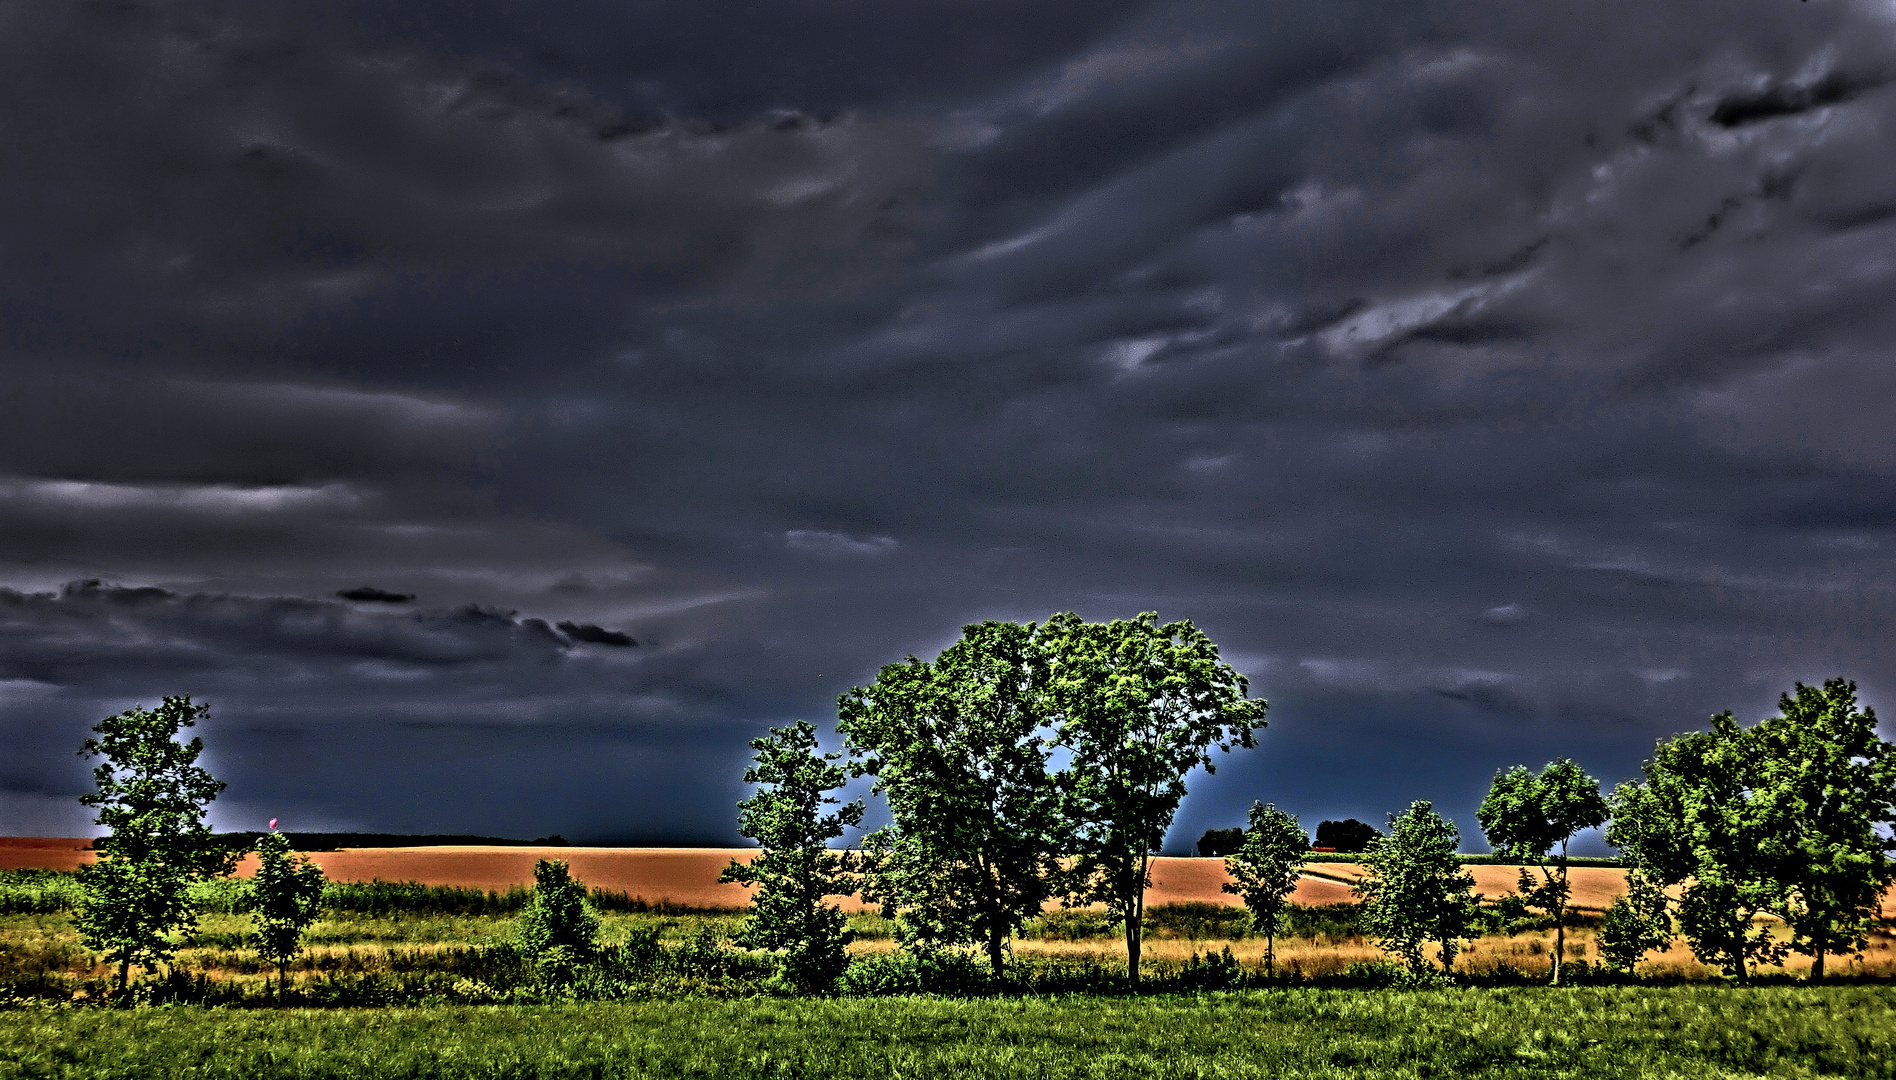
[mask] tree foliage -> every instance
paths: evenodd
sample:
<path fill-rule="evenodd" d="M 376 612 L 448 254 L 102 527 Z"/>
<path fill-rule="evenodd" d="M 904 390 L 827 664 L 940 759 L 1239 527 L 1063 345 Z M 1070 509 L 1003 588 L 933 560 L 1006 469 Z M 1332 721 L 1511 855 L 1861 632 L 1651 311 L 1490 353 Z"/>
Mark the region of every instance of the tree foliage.
<path fill-rule="evenodd" d="M 1316 846 L 1330 848 L 1339 853 L 1356 853 L 1364 851 L 1371 842 L 1384 834 L 1371 825 L 1353 818 L 1338 821 L 1326 820 L 1319 822 L 1314 841 Z"/>
<path fill-rule="evenodd" d="M 1628 893 L 1616 898 L 1605 913 L 1599 937 L 1599 949 L 1602 960 L 1613 969 L 1630 974 L 1639 960 L 1649 951 L 1665 947 L 1673 940 L 1674 930 L 1666 896 L 1658 886 L 1636 869 L 1627 874 Z"/>
<path fill-rule="evenodd" d="M 1755 963 L 1777 963 L 1786 955 L 1786 946 L 1755 918 L 1782 906 L 1786 892 L 1782 863 L 1770 841 L 1772 807 L 1756 786 L 1761 744 L 1754 731 L 1741 728 L 1728 710 L 1712 718 L 1710 731 L 1684 734 L 1659 744 L 1643 768 L 1644 780 L 1624 783 L 1613 794 L 1607 841 L 1622 850 L 1636 869 L 1661 886 L 1679 886 L 1678 925 L 1698 957 L 1745 981 Z"/>
<path fill-rule="evenodd" d="M 1891 840 L 1880 834 L 1896 823 L 1896 752 L 1876 734 L 1874 712 L 1856 707 L 1855 684 L 1840 678 L 1827 680 L 1821 688 L 1795 684 L 1794 693 L 1780 696 L 1779 715 L 1762 721 L 1752 732 L 1758 747 L 1756 789 L 1762 797 L 1767 853 L 1780 867 L 1774 875 L 1786 890 L 1772 910 L 1792 929 L 1791 950 L 1813 957 L 1812 980 L 1823 978 L 1826 956 L 1864 948 L 1883 893 L 1896 878 L 1896 863 L 1890 859 Z"/>
<path fill-rule="evenodd" d="M 750 742 L 756 754 L 743 780 L 761 788 L 739 805 L 739 832 L 759 843 L 762 851 L 748 864 L 733 859 L 718 880 L 756 886 L 751 913 L 736 940 L 746 947 L 779 952 L 785 982 L 803 992 L 828 989 L 847 964 L 845 948 L 851 936 L 840 908 L 823 902 L 826 897 L 855 894 L 860 888 L 854 857 L 830 851 L 827 843 L 861 822 L 864 806 L 859 799 L 825 815 L 822 807 L 839 802 L 827 794 L 846 785 L 848 773 L 836 763 L 841 753 L 818 754 L 815 729 L 803 720 Z"/>
<path fill-rule="evenodd" d="M 293 854 L 288 839 L 273 831 L 259 838 L 256 849 L 261 861 L 251 888 L 250 908 L 257 935 L 257 951 L 263 961 L 278 967 L 280 987 L 287 984 L 287 965 L 301 953 L 303 934 L 319 913 L 325 879 L 321 868 L 307 857 Z"/>
<path fill-rule="evenodd" d="M 1286 909 L 1308 855 L 1310 840 L 1295 817 L 1268 804 L 1253 802 L 1248 815 L 1249 828 L 1242 833 L 1242 845 L 1225 860 L 1226 869 L 1234 881 L 1223 884 L 1222 891 L 1240 895 L 1251 914 L 1254 929 L 1266 936 L 1266 973 L 1274 971 L 1274 938 L 1284 928 Z"/>
<path fill-rule="evenodd" d="M 1548 764 L 1537 776 L 1520 767 L 1496 774 L 1493 785 L 1477 811 L 1477 818 L 1494 852 L 1533 866 L 1541 875 L 1537 882 L 1524 865 L 1520 877 L 1519 895 L 1528 906 L 1541 909 L 1555 920 L 1556 936 L 1551 982 L 1559 986 L 1563 969 L 1568 900 L 1570 895 L 1568 849 L 1572 837 L 1581 831 L 1603 825 L 1610 812 L 1598 782 L 1571 760 L 1562 758 Z"/>
<path fill-rule="evenodd" d="M 1150 611 L 1130 620 L 1088 624 L 1070 612 L 1050 617 L 1037 635 L 1049 663 L 1049 695 L 1055 718 L 1055 741 L 1070 757 L 1059 779 L 1073 865 L 1065 876 L 1064 892 L 1071 903 L 1103 903 L 1125 924 L 1129 979 L 1138 980 L 1142 918 L 1150 865 L 1186 791 L 1185 776 L 1197 766 L 1213 771 L 1209 749 L 1255 746 L 1254 731 L 1264 726 L 1265 701 L 1247 698 L 1248 680 L 1219 660 L 1217 646 L 1188 620 L 1161 625 Z"/>
<path fill-rule="evenodd" d="M 231 873 L 239 854 L 218 843 L 204 819 L 208 805 L 226 785 L 195 764 L 204 747 L 200 738 L 178 743 L 178 733 L 208 715 L 209 705 L 192 703 L 188 696 L 169 696 L 154 711 L 136 707 L 101 721 L 82 747 L 81 756 L 103 759 L 93 772 L 97 791 L 80 797 L 81 804 L 97 809 L 95 823 L 109 831 L 93 844 L 100 858 L 81 872 L 86 901 L 76 915 L 84 945 L 105 954 L 119 965 L 119 988 L 127 986 L 131 965 L 149 967 L 169 961 L 175 953 L 170 934 L 194 925 L 197 913 L 186 891 L 192 880 Z"/>
<path fill-rule="evenodd" d="M 1418 975 L 1426 971 L 1425 943 L 1437 942 L 1444 972 L 1451 969 L 1461 941 L 1474 936 L 1477 916 L 1473 877 L 1462 869 L 1456 854 L 1460 838 L 1456 825 L 1433 811 L 1430 801 L 1416 801 L 1406 810 L 1389 818 L 1389 834 L 1372 841 L 1361 860 L 1370 874 L 1352 888 L 1364 905 L 1363 922 L 1384 949 L 1397 954 Z"/>
<path fill-rule="evenodd" d="M 928 946 L 970 944 L 985 949 L 994 975 L 1001 975 L 1007 943 L 1049 896 L 1059 807 L 1047 764 L 1047 666 L 1031 624 L 987 622 L 964 627 L 962 638 L 930 663 L 913 658 L 883 668 L 872 685 L 853 689 L 839 700 L 839 728 L 889 804 L 892 823 L 865 840 L 870 859 L 865 895 L 899 918 L 905 944 Z"/>
<path fill-rule="evenodd" d="M 534 965 L 541 982 L 555 986 L 569 982 L 576 967 L 590 959 L 596 948 L 600 921 L 588 898 L 585 884 L 571 877 L 569 866 L 565 861 L 539 859 L 534 866 L 535 886 L 524 908 L 511 929 L 514 944 Z"/>
<path fill-rule="evenodd" d="M 1206 831 L 1196 843 L 1197 854 L 1201 857 L 1224 858 L 1238 851 L 1243 845 L 1246 833 L 1246 829 L 1240 828 L 1214 829 Z"/>

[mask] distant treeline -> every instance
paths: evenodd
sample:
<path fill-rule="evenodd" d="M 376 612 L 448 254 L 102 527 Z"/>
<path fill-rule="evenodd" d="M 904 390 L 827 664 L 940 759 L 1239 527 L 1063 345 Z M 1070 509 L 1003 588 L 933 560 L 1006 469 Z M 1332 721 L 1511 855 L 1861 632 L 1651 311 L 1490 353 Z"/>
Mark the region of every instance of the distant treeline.
<path fill-rule="evenodd" d="M 1495 854 L 1457 854 L 1456 859 L 1463 865 L 1522 865 L 1522 859 Z M 1615 857 L 1595 857 L 1573 856 L 1566 860 L 1572 867 L 1626 868 L 1626 859 Z M 1312 864 L 1329 863 L 1357 864 L 1365 861 L 1361 853 L 1338 853 L 1313 851 L 1307 861 Z"/>

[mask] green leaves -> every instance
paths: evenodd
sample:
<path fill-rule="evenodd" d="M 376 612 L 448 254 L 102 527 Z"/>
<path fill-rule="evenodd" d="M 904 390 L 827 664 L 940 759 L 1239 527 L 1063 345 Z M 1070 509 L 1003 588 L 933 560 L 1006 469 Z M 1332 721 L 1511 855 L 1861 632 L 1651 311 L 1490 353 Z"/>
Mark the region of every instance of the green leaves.
<path fill-rule="evenodd" d="M 1520 894 L 1526 904 L 1548 913 L 1555 919 L 1556 939 L 1551 978 L 1557 986 L 1561 981 L 1565 951 L 1564 930 L 1569 889 L 1567 851 L 1570 840 L 1578 832 L 1604 824 L 1610 813 L 1597 781 L 1571 760 L 1562 758 L 1548 764 L 1537 777 L 1521 767 L 1497 773 L 1490 791 L 1477 811 L 1477 817 L 1494 852 L 1540 867 L 1541 880 L 1536 883 L 1524 868 L 1520 880 Z"/>
<path fill-rule="evenodd" d="M 1824 956 L 1863 947 L 1880 895 L 1896 878 L 1889 842 L 1879 832 L 1896 823 L 1896 752 L 1876 734 L 1874 713 L 1856 708 L 1854 683 L 1834 678 L 1818 688 L 1802 685 L 1780 699 L 1780 715 L 1743 729 L 1728 711 L 1712 718 L 1711 731 L 1682 735 L 1660 744 L 1644 767 L 1645 780 L 1623 785 L 1615 792 L 1608 841 L 1625 850 L 1642 871 L 1664 886 L 1680 886 L 1678 923 L 1699 956 L 1744 979 L 1750 963 L 1779 961 L 1791 950 L 1814 956 L 1812 978 L 1822 978 Z M 1784 943 L 1753 924 L 1766 913 L 1781 917 L 1794 932 Z"/>
<path fill-rule="evenodd" d="M 208 805 L 226 786 L 194 763 L 203 749 L 200 738 L 181 744 L 175 736 L 208 714 L 208 705 L 192 703 L 188 696 L 165 697 L 157 711 L 135 708 L 100 721 L 82 747 L 81 756 L 102 758 L 94 773 L 97 790 L 80 798 L 81 804 L 97 809 L 96 823 L 110 831 L 93 844 L 101 859 L 81 872 L 87 900 L 77 914 L 85 946 L 103 952 L 119 964 L 121 989 L 126 985 L 131 965 L 151 966 L 171 959 L 174 947 L 168 935 L 194 924 L 196 913 L 185 892 L 190 880 L 230 873 L 239 854 L 218 843 L 204 817 Z"/>
<path fill-rule="evenodd" d="M 1267 970 L 1274 967 L 1274 937 L 1280 931 L 1288 901 L 1309 854 L 1310 838 L 1293 816 L 1261 802 L 1253 802 L 1248 815 L 1249 824 L 1239 849 L 1224 861 L 1232 880 L 1221 887 L 1224 892 L 1240 895 L 1252 916 L 1254 928 L 1267 936 Z"/>
<path fill-rule="evenodd" d="M 826 815 L 821 808 L 838 803 L 826 793 L 844 787 L 849 774 L 836 763 L 841 753 L 818 754 L 815 728 L 803 720 L 750 743 L 756 753 L 753 766 L 746 771 L 744 782 L 763 786 L 739 805 L 739 832 L 761 843 L 762 851 L 748 864 L 732 860 L 718 880 L 756 886 L 752 913 L 737 937 L 745 947 L 781 951 L 784 980 L 803 992 L 827 989 L 847 964 L 844 948 L 850 939 L 841 909 L 822 902 L 828 896 L 854 894 L 860 886 L 853 858 L 828 851 L 828 842 L 861 822 L 864 808 L 860 799 Z"/>
<path fill-rule="evenodd" d="M 325 880 L 322 869 L 307 857 L 292 854 L 288 839 L 273 831 L 260 838 L 257 847 L 261 862 L 250 893 L 251 914 L 256 927 L 258 952 L 263 961 L 277 966 L 281 978 L 288 964 L 302 952 L 302 935 L 319 913 Z"/>
<path fill-rule="evenodd" d="M 1462 870 L 1456 855 L 1460 833 L 1454 824 L 1433 811 L 1430 801 L 1415 801 L 1406 811 L 1389 817 L 1390 833 L 1371 842 L 1361 862 L 1371 873 L 1352 889 L 1364 904 L 1363 920 L 1382 948 L 1401 956 L 1412 972 L 1419 975 L 1427 969 L 1424 947 L 1428 941 L 1437 941 L 1444 971 L 1451 969 L 1460 941 L 1475 936 L 1476 910 L 1473 876 Z"/>
<path fill-rule="evenodd" d="M 541 859 L 534 866 L 535 886 L 527 905 L 513 925 L 513 942 L 534 965 L 541 983 L 556 987 L 569 983 L 577 966 L 591 958 L 596 946 L 600 920 L 588 900 L 586 885 L 572 878 L 567 862 Z"/>
<path fill-rule="evenodd" d="M 1186 792 L 1185 777 L 1198 766 L 1214 771 L 1210 748 L 1255 747 L 1254 731 L 1265 725 L 1266 702 L 1248 698 L 1248 680 L 1219 660 L 1217 645 L 1188 621 L 1160 625 L 1149 611 L 1132 620 L 1087 624 L 1071 613 L 1051 616 L 1036 637 L 1048 658 L 1048 696 L 1054 715 L 1055 743 L 1069 752 L 1071 759 L 1059 778 L 1070 852 L 1076 857 L 1064 890 L 1075 903 L 1103 902 L 1126 921 L 1130 978 L 1137 980 L 1139 930 L 1149 866 Z"/>
<path fill-rule="evenodd" d="M 839 728 L 887 800 L 893 821 L 866 841 L 871 854 L 865 898 L 884 903 L 885 912 L 900 918 L 904 942 L 926 946 L 975 944 L 986 949 L 993 975 L 1000 976 L 1006 943 L 1049 896 L 1058 823 L 1057 794 L 1047 767 L 1047 658 L 1036 642 L 1034 624 L 988 622 L 964 627 L 962 638 L 930 663 L 913 659 L 883 668 L 871 686 L 855 688 L 839 700 Z"/>

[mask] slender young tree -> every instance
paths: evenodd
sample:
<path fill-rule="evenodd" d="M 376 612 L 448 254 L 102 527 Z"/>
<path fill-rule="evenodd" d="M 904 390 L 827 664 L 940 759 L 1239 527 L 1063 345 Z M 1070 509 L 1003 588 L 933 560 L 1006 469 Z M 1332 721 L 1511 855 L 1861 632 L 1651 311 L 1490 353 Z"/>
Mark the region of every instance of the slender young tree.
<path fill-rule="evenodd" d="M 872 685 L 853 689 L 839 700 L 839 728 L 889 804 L 892 823 L 864 841 L 871 856 L 864 894 L 900 920 L 905 945 L 973 945 L 984 949 L 996 977 L 1002 973 L 1008 942 L 1026 920 L 1038 914 L 1050 891 L 1049 878 L 1055 868 L 1058 800 L 1047 766 L 1047 666 L 1034 640 L 1035 625 L 989 622 L 963 627 L 963 637 L 930 663 L 912 658 L 883 668 Z"/>
<path fill-rule="evenodd" d="M 841 909 L 823 901 L 830 896 L 851 895 L 861 889 L 854 856 L 830 851 L 827 843 L 861 822 L 865 807 L 859 799 L 825 815 L 822 807 L 839 802 L 827 794 L 843 787 L 849 778 L 838 753 L 819 754 L 814 726 L 799 720 L 750 743 L 757 755 L 743 779 L 760 790 L 738 804 L 740 833 L 759 842 L 762 851 L 748 864 L 733 859 L 718 880 L 756 886 L 752 913 L 736 938 L 745 947 L 779 952 L 785 982 L 805 993 L 826 990 L 847 965 L 845 947 L 851 938 Z"/>
<path fill-rule="evenodd" d="M 1477 912 L 1473 877 L 1462 869 L 1456 855 L 1460 834 L 1454 823 L 1435 813 L 1429 801 L 1415 801 L 1406 811 L 1389 816 L 1389 833 L 1370 842 L 1361 861 L 1370 874 L 1352 888 L 1364 905 L 1363 922 L 1377 938 L 1379 946 L 1398 955 L 1418 976 L 1427 969 L 1424 947 L 1429 940 L 1437 943 L 1444 972 L 1450 971 L 1461 941 L 1473 936 Z"/>
<path fill-rule="evenodd" d="M 1752 729 L 1742 729 L 1728 710 L 1711 718 L 1711 731 L 1688 733 L 1660 743 L 1643 767 L 1644 779 L 1619 785 L 1612 798 L 1607 841 L 1625 853 L 1632 867 L 1661 887 L 1678 887 L 1677 924 L 1698 957 L 1746 983 L 1755 964 L 1781 962 L 1788 949 L 1755 919 L 1783 907 L 1788 893 L 1781 850 L 1772 841 L 1772 803 L 1758 787 L 1760 759 L 1766 750 Z"/>
<path fill-rule="evenodd" d="M 250 907 L 258 941 L 258 954 L 265 962 L 275 965 L 279 972 L 279 994 L 287 989 L 287 966 L 302 952 L 304 933 L 320 912 L 325 877 L 321 868 L 306 856 L 293 854 L 288 839 L 273 830 L 259 839 L 257 849 L 261 861 L 251 889 Z"/>
<path fill-rule="evenodd" d="M 1883 894 L 1896 878 L 1896 862 L 1890 858 L 1892 841 L 1881 834 L 1896 822 L 1896 751 L 1876 734 L 1874 711 L 1857 708 L 1854 683 L 1837 677 L 1818 688 L 1795 683 L 1794 693 L 1780 696 L 1780 715 L 1761 722 L 1752 732 L 1761 749 L 1755 786 L 1764 804 L 1769 851 L 1779 862 L 1778 878 L 1789 888 L 1773 911 L 1792 929 L 1791 950 L 1812 956 L 1811 981 L 1822 980 L 1828 955 L 1862 950 L 1866 944 Z"/>
<path fill-rule="evenodd" d="M 157 710 L 134 708 L 101 721 L 81 750 L 81 756 L 103 759 L 93 772 L 97 791 L 80 797 L 81 804 L 97 809 L 95 823 L 109 831 L 93 844 L 99 860 L 80 871 L 84 902 L 76 914 L 84 946 L 105 954 L 118 964 L 118 989 L 127 988 L 131 965 L 147 967 L 170 961 L 176 949 L 168 935 L 194 925 L 198 913 L 187 892 L 191 881 L 231 873 L 240 853 L 217 842 L 204 818 L 208 805 L 226 785 L 195 764 L 204 747 L 199 737 L 180 744 L 177 734 L 208 715 L 209 705 L 192 703 L 188 696 L 165 697 Z"/>
<path fill-rule="evenodd" d="M 1599 939 L 1601 959 L 1612 968 L 1631 975 L 1638 961 L 1649 951 L 1664 947 L 1674 939 L 1673 924 L 1666 895 L 1660 888 L 1637 870 L 1628 872 L 1628 893 L 1616 898 L 1605 913 Z"/>
<path fill-rule="evenodd" d="M 1049 662 L 1049 695 L 1055 716 L 1055 743 L 1069 752 L 1069 764 L 1058 776 L 1073 865 L 1063 876 L 1068 903 L 1104 903 L 1125 925 L 1129 981 L 1138 981 L 1144 901 L 1150 866 L 1186 792 L 1185 776 L 1200 765 L 1213 772 L 1210 748 L 1255 747 L 1254 730 L 1264 727 L 1265 701 L 1247 698 L 1248 680 L 1219 660 L 1217 646 L 1187 620 L 1161 625 L 1150 611 L 1133 619 L 1095 625 L 1069 613 L 1051 616 L 1036 635 Z"/>
<path fill-rule="evenodd" d="M 1579 831 L 1604 825 L 1609 811 L 1598 782 L 1571 760 L 1562 758 L 1550 763 L 1536 777 L 1524 767 L 1497 773 L 1490 791 L 1477 811 L 1477 818 L 1494 852 L 1533 866 L 1541 875 L 1537 882 L 1524 865 L 1520 877 L 1520 894 L 1527 905 L 1541 909 L 1554 919 L 1556 934 L 1551 983 L 1561 984 L 1565 951 L 1565 932 L 1570 894 L 1568 845 Z"/>
<path fill-rule="evenodd" d="M 1295 890 L 1310 849 L 1310 839 L 1295 817 L 1268 804 L 1254 801 L 1248 813 L 1249 826 L 1237 851 L 1224 859 L 1227 871 L 1234 880 L 1223 884 L 1222 892 L 1240 895 L 1251 913 L 1254 930 L 1266 935 L 1266 974 L 1274 974 L 1274 938 L 1283 927 L 1291 893 Z"/>

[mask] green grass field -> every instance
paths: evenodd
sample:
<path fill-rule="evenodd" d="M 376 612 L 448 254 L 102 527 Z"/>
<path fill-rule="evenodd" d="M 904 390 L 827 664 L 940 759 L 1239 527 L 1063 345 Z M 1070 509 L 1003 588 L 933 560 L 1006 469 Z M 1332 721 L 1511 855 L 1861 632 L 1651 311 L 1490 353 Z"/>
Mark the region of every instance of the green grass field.
<path fill-rule="evenodd" d="M 827 1077 L 873 1080 L 949 1077 L 1331 1078 L 1512 1077 L 1896 1077 L 1896 990 L 1882 987 L 1679 987 L 1426 991 L 1258 991 L 1141 997 L 680 1001 L 524 1007 L 254 1011 L 199 1009 L 13 1011 L 0 1013 L 0 1077 L 308 1078 Z"/>
<path fill-rule="evenodd" d="M 1299 909 L 1269 977 L 1241 912 L 1202 903 L 1152 909 L 1144 990 L 1128 992 L 1118 927 L 1093 911 L 1050 912 L 1017 941 L 1007 980 L 994 985 L 977 962 L 921 982 L 892 955 L 891 924 L 870 913 L 851 916 L 856 964 L 840 986 L 857 996 L 796 1000 L 772 982 L 770 960 L 728 944 L 741 913 L 663 909 L 605 898 L 600 952 L 582 983 L 548 988 L 507 944 L 519 897 L 421 886 L 348 886 L 313 927 L 286 994 L 258 958 L 238 895 L 214 895 L 168 974 L 144 973 L 129 1000 L 109 993 L 111 967 L 82 947 L 57 875 L 20 875 L 0 920 L 0 1080 L 16 1077 L 858 1077 L 1501 1077 L 1896 1077 L 1896 985 L 1888 980 L 1893 943 L 1888 927 L 1836 985 L 1803 987 L 1788 970 L 1762 971 L 1764 986 L 1732 988 L 1696 965 L 1655 956 L 1637 985 L 1575 965 L 1584 985 L 1560 991 L 1544 987 L 1550 931 L 1529 921 L 1498 928 L 1463 955 L 1456 989 L 1387 989 L 1392 973 L 1347 906 Z M 1590 956 L 1591 926 L 1569 932 L 1573 958 Z M 902 996 L 918 984 L 968 996 Z"/>

